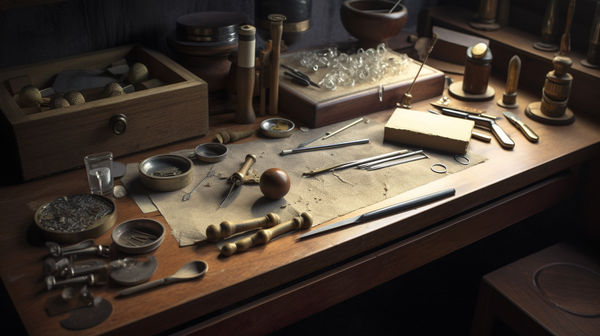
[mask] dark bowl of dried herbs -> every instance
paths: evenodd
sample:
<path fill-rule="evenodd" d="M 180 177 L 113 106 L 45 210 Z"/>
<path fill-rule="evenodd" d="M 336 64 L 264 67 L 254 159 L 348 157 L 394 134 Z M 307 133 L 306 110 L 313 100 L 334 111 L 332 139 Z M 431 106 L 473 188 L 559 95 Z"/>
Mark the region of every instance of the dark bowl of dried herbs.
<path fill-rule="evenodd" d="M 190 159 L 179 155 L 171 154 L 164 154 L 148 158 L 141 162 L 139 166 L 140 178 L 142 185 L 151 190 L 163 192 L 179 190 L 189 185 L 193 179 L 193 172 L 194 164 Z"/>
<path fill-rule="evenodd" d="M 166 229 L 161 223 L 152 219 L 140 218 L 126 221 L 118 225 L 112 232 L 112 239 L 118 250 L 125 253 L 132 254 L 140 254 L 147 253 L 154 250 L 159 247 L 163 240 Z"/>
<path fill-rule="evenodd" d="M 91 238 L 95 238 L 101 235 L 110 229 L 115 224 L 117 215 L 116 206 L 113 200 L 100 195 L 86 194 L 77 194 L 58 198 L 49 203 L 42 206 L 35 212 L 34 219 L 38 230 L 45 239 L 63 244 L 76 243 Z"/>

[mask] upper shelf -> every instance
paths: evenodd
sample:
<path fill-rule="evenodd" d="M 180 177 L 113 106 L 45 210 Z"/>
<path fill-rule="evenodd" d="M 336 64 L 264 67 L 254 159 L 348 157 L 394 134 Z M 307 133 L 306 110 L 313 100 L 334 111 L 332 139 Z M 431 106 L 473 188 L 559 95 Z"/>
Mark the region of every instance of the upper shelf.
<path fill-rule="evenodd" d="M 555 56 L 555 52 L 545 52 L 533 48 L 533 43 L 540 41 L 541 31 L 539 36 L 518 30 L 509 26 L 505 26 L 496 31 L 483 31 L 472 28 L 469 24 L 474 14 L 471 10 L 455 6 L 440 6 L 429 9 L 429 29 L 434 25 L 471 35 L 483 37 L 490 40 L 490 47 L 494 56 L 493 67 L 501 74 L 505 74 L 510 58 L 514 55 L 518 55 L 522 61 L 520 84 L 535 91 L 542 89 L 547 73 L 553 69 L 552 61 Z M 600 106 L 600 98 L 597 93 L 597 89 L 600 85 L 600 69 L 589 68 L 582 65 L 580 61 L 586 58 L 586 55 L 575 51 L 570 51 L 568 55 L 573 60 L 573 65 L 569 72 L 574 77 L 569 103 L 569 107 L 594 115 L 600 114 L 595 107 Z"/>
<path fill-rule="evenodd" d="M 442 6 L 430 8 L 430 15 L 433 20 L 446 24 L 448 28 L 472 35 L 477 35 L 504 45 L 517 49 L 534 57 L 551 62 L 554 57 L 555 52 L 547 52 L 538 50 L 533 48 L 533 44 L 540 41 L 542 35 L 536 36 L 532 34 L 518 30 L 509 26 L 505 26 L 496 31 L 483 31 L 472 28 L 469 24 L 473 16 L 474 12 L 467 9 L 455 6 Z M 600 69 L 587 68 L 581 64 L 581 60 L 586 59 L 587 55 L 574 51 L 570 51 L 568 55 L 573 61 L 572 70 L 587 74 L 600 79 Z M 565 28 L 562 28 L 563 33 Z"/>

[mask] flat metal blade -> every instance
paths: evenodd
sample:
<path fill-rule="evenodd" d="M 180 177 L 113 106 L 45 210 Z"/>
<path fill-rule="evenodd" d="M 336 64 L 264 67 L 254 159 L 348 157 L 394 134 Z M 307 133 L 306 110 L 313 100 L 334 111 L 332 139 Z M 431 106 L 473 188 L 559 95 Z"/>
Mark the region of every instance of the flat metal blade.
<path fill-rule="evenodd" d="M 237 184 L 233 183 L 229 191 L 228 195 L 224 198 L 219 207 L 220 208 L 224 205 L 228 198 L 230 197 L 234 190 L 236 186 L 236 185 Z"/>
<path fill-rule="evenodd" d="M 300 239 L 311 236 L 312 235 L 327 231 L 336 229 L 343 226 L 351 224 L 360 223 L 360 220 L 363 215 L 359 215 L 354 217 L 343 220 L 330 225 L 320 227 L 305 233 L 299 236 L 299 240 Z"/>
<path fill-rule="evenodd" d="M 421 206 L 447 197 L 454 196 L 456 192 L 454 188 L 448 189 L 402 202 L 380 209 L 373 211 L 354 217 L 340 221 L 330 225 L 317 228 L 301 235 L 298 239 L 339 228 L 340 227 L 352 224 L 357 224 L 362 222 L 372 220 L 384 216 L 406 210 Z"/>

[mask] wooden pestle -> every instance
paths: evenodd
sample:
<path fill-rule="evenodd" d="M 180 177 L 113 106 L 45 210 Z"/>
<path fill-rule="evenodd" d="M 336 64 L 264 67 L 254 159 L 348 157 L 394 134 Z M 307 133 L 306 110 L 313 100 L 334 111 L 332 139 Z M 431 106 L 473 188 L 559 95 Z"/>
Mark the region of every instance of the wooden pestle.
<path fill-rule="evenodd" d="M 259 116 L 265 116 L 266 112 L 266 89 L 269 85 L 268 81 L 269 77 L 270 69 L 270 63 L 269 59 L 271 54 L 272 46 L 272 40 L 265 41 L 265 49 L 259 53 L 260 71 L 259 83 L 260 91 L 260 95 Z"/>
<path fill-rule="evenodd" d="M 269 228 L 278 225 L 280 222 L 280 217 L 274 213 L 268 213 L 267 215 L 262 217 L 246 220 L 239 222 L 233 223 L 229 221 L 224 221 L 217 225 L 209 225 L 206 231 L 207 241 L 216 241 L 222 238 L 227 238 L 237 233 L 264 227 Z"/>
<path fill-rule="evenodd" d="M 278 100 L 279 78 L 280 57 L 281 49 L 281 43 L 283 28 L 283 21 L 287 19 L 284 15 L 276 14 L 270 14 L 268 17 L 271 22 L 270 31 L 272 40 L 271 63 L 271 71 L 270 75 L 271 77 L 269 110 L 269 115 L 278 115 Z"/>
<path fill-rule="evenodd" d="M 252 124 L 256 119 L 256 117 L 252 102 L 252 95 L 255 84 L 255 38 L 256 28 L 250 25 L 244 25 L 239 28 L 239 39 L 237 69 L 237 77 L 236 81 L 238 98 L 238 105 L 234 117 L 234 122 L 244 124 Z"/>
<path fill-rule="evenodd" d="M 274 238 L 292 230 L 303 229 L 307 229 L 311 228 L 313 221 L 312 217 L 308 212 L 303 212 L 301 216 L 295 217 L 291 220 L 267 229 L 262 229 L 251 236 L 240 240 L 234 243 L 228 243 L 223 246 L 220 253 L 228 257 L 238 251 L 243 251 L 257 244 L 265 244 Z"/>

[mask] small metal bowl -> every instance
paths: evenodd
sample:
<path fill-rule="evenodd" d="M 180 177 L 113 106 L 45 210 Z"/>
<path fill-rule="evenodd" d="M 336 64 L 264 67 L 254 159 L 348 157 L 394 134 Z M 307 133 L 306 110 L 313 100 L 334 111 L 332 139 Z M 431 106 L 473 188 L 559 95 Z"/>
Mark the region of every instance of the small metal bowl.
<path fill-rule="evenodd" d="M 100 195 L 86 194 L 77 194 L 79 195 L 64 196 L 40 207 L 33 216 L 38 230 L 42 235 L 47 240 L 62 244 L 66 244 L 77 243 L 90 238 L 96 238 L 109 230 L 115 224 L 117 216 L 117 210 L 116 205 L 113 200 Z M 100 218 L 91 223 L 79 216 L 77 210 L 85 206 L 108 212 L 103 216 L 99 213 Z M 82 221 L 87 227 L 81 230 L 73 228 L 72 222 L 77 222 Z"/>
<path fill-rule="evenodd" d="M 198 159 L 202 161 L 211 163 L 223 161 L 226 157 L 228 152 L 228 148 L 224 145 L 219 143 L 207 143 L 196 146 L 195 153 Z"/>
<path fill-rule="evenodd" d="M 287 119 L 281 118 L 272 118 L 263 121 L 260 126 L 262 133 L 268 137 L 277 138 L 289 137 L 293 132 L 295 125 L 292 121 Z"/>
<path fill-rule="evenodd" d="M 141 162 L 139 166 L 140 178 L 142 185 L 149 189 L 156 191 L 173 191 L 181 189 L 189 185 L 193 179 L 193 162 L 188 158 L 178 155 L 167 154 L 150 157 Z M 175 170 L 175 168 L 181 173 L 170 176 L 159 175 L 161 171 L 170 170 Z"/>
<path fill-rule="evenodd" d="M 132 254 L 141 254 L 150 252 L 158 248 L 163 241 L 166 230 L 164 226 L 159 222 L 155 220 L 142 218 L 143 219 L 134 219 L 126 221 L 118 225 L 112 232 L 112 239 L 118 250 L 125 253 Z M 148 235 L 154 236 L 147 239 L 133 239 L 132 237 L 139 237 L 150 236 Z"/>

